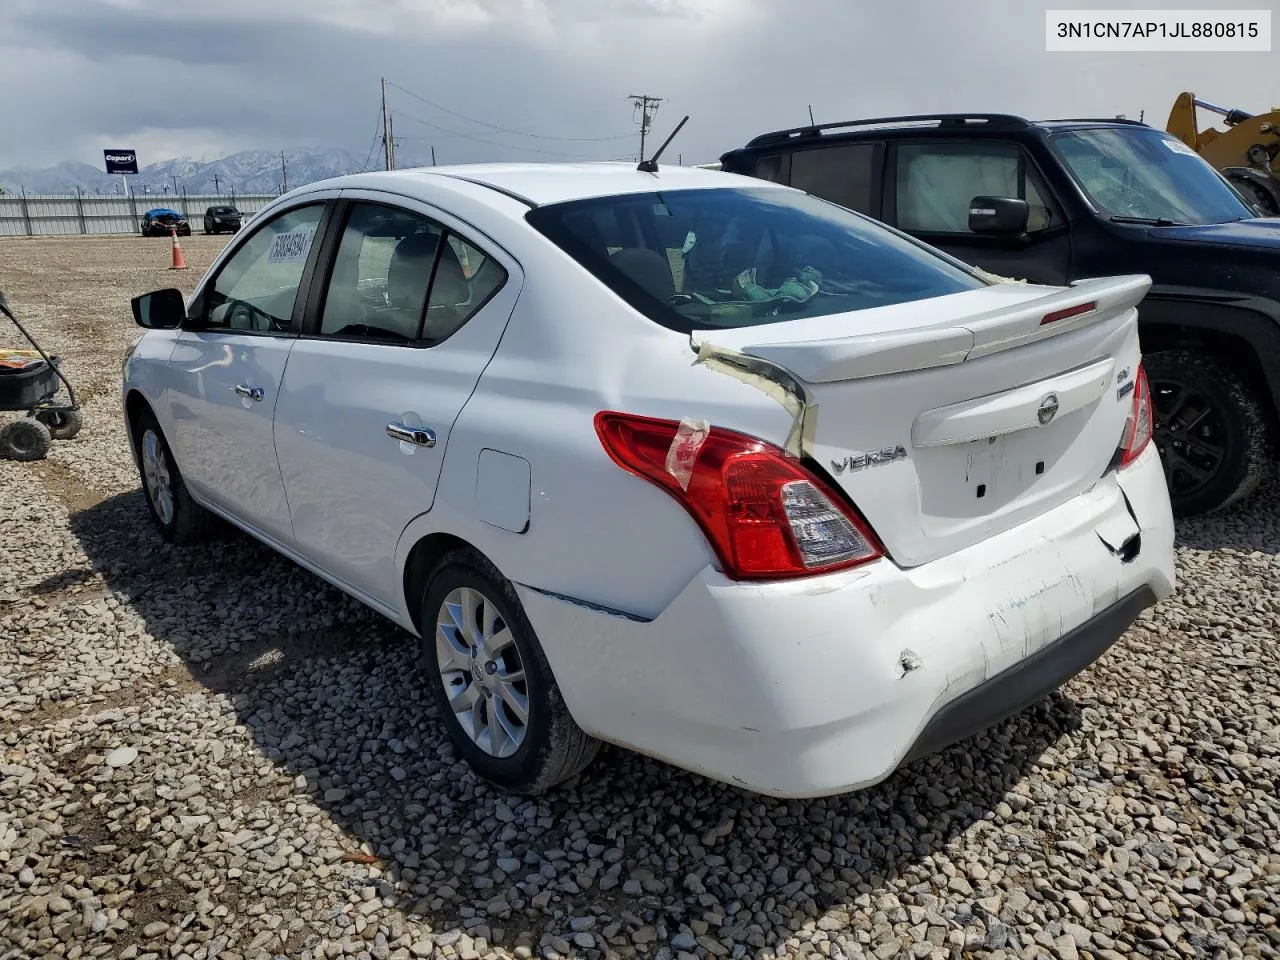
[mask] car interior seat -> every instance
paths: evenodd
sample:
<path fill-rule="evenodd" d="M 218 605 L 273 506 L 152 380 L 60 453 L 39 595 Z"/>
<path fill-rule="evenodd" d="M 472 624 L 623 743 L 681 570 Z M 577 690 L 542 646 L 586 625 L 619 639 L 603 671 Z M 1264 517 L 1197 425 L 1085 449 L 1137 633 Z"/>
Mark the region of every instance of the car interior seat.
<path fill-rule="evenodd" d="M 433 232 L 414 233 L 400 240 L 393 250 L 387 270 L 386 292 L 388 308 L 378 313 L 377 326 L 400 334 L 409 340 L 418 340 L 432 268 L 440 234 Z"/>

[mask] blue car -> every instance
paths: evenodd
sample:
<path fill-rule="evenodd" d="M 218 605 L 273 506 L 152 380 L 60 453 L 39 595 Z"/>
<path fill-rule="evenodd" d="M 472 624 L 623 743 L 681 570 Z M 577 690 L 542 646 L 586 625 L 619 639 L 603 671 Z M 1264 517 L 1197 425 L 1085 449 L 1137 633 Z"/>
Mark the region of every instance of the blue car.
<path fill-rule="evenodd" d="M 153 208 L 145 213 L 141 222 L 141 233 L 142 237 L 165 236 L 170 236 L 175 229 L 179 236 L 191 236 L 190 224 L 184 215 L 177 211 L 169 208 Z"/>

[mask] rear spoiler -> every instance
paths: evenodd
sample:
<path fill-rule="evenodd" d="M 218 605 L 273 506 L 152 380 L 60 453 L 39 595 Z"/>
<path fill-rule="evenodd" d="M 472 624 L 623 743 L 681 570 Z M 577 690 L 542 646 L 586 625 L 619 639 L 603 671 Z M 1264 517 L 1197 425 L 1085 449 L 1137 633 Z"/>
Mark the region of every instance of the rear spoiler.
<path fill-rule="evenodd" d="M 778 365 L 809 384 L 865 378 L 962 363 L 1085 327 L 1136 307 L 1150 290 L 1152 279 L 1145 274 L 1076 281 L 1070 288 L 937 326 L 903 331 L 797 342 L 783 342 L 741 346 L 740 352 Z"/>

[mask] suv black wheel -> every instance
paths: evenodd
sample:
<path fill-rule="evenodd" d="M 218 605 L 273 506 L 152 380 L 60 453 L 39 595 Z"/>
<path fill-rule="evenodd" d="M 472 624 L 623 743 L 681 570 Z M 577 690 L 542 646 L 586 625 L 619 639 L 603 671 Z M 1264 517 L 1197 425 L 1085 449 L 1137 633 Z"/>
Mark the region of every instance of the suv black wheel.
<path fill-rule="evenodd" d="M 1154 438 L 1163 462 L 1174 513 L 1180 517 L 1195 516 L 1224 508 L 1253 493 L 1264 476 L 1268 461 L 1268 432 L 1263 404 L 1253 389 L 1232 369 L 1208 354 L 1172 349 L 1147 355 L 1143 360 L 1151 390 L 1156 423 Z"/>
<path fill-rule="evenodd" d="M 191 498 L 158 423 L 151 411 L 145 410 L 135 419 L 134 432 L 140 477 L 152 518 L 164 539 L 172 543 L 183 545 L 209 539 L 217 529 L 218 519 Z"/>
<path fill-rule="evenodd" d="M 448 554 L 429 577 L 419 612 L 422 660 L 440 713 L 456 749 L 478 775 L 501 787 L 518 794 L 538 795 L 575 776 L 593 760 L 602 745 L 581 730 L 569 714 L 542 649 L 512 586 L 484 557 L 470 550 Z"/>

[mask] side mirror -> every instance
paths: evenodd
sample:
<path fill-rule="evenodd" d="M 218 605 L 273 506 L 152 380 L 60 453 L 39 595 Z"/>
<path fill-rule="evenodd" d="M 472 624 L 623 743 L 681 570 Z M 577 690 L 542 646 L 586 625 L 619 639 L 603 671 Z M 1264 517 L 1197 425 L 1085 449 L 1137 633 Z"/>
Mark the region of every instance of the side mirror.
<path fill-rule="evenodd" d="M 175 329 L 180 327 L 186 318 L 186 309 L 184 297 L 180 290 L 172 288 L 155 291 L 133 298 L 131 304 L 134 317 L 137 325 L 150 329 Z"/>
<path fill-rule="evenodd" d="M 969 228 L 973 233 L 1011 237 L 1024 235 L 1027 231 L 1030 213 L 1029 205 L 1025 200 L 1003 197 L 978 196 L 971 201 L 969 211 Z"/>

